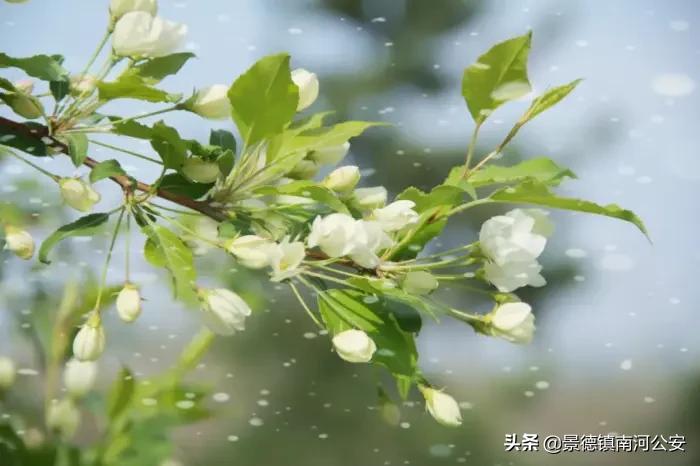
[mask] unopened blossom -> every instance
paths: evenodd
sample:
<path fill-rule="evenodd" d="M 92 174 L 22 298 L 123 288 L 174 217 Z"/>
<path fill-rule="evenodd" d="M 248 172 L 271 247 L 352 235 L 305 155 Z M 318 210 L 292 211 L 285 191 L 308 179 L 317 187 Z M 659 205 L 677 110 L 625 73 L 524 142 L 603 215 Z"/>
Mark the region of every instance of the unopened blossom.
<path fill-rule="evenodd" d="M 317 98 L 319 93 L 319 82 L 316 74 L 308 71 L 302 68 L 298 68 L 291 72 L 291 79 L 298 88 L 299 98 L 297 106 L 297 111 L 301 111 L 312 105 Z"/>
<path fill-rule="evenodd" d="M 275 243 L 269 239 L 256 235 L 245 235 L 230 240 L 225 243 L 226 250 L 234 256 L 243 266 L 253 269 L 260 269 L 270 265 L 272 249 L 276 247 Z"/>
<path fill-rule="evenodd" d="M 142 309 L 141 300 L 141 296 L 138 287 L 131 283 L 126 283 L 117 296 L 116 305 L 119 317 L 125 322 L 129 323 L 134 321 L 140 314 Z"/>
<path fill-rule="evenodd" d="M 20 228 L 10 225 L 5 225 L 5 248 L 20 258 L 26 260 L 30 259 L 33 255 L 35 247 L 35 243 L 33 238 L 29 232 Z"/>
<path fill-rule="evenodd" d="M 80 329 L 74 338 L 72 346 L 74 356 L 79 360 L 84 361 L 95 361 L 101 356 L 104 350 L 106 341 L 105 333 L 99 315 L 94 311 L 86 322 Z"/>
<path fill-rule="evenodd" d="M 484 265 L 485 278 L 490 282 L 495 285 L 498 290 L 502 292 L 510 292 L 522 287 L 527 286 L 540 287 L 545 285 L 546 281 L 541 274 L 542 266 L 535 260 L 530 261 L 512 262 L 508 262 L 501 266 L 494 262 L 486 262 Z"/>
<path fill-rule="evenodd" d="M 46 419 L 46 425 L 50 430 L 59 434 L 65 438 L 70 438 L 75 434 L 80 423 L 80 413 L 74 402 L 68 398 L 52 403 L 48 408 Z"/>
<path fill-rule="evenodd" d="M 490 328 L 492 335 L 500 337 L 512 342 L 521 344 L 530 343 L 533 337 L 535 329 L 535 318 L 531 311 L 531 306 L 522 302 L 510 302 L 499 305 L 487 318 L 490 323 Z"/>
<path fill-rule="evenodd" d="M 193 112 L 198 114 L 203 117 L 210 119 L 225 119 L 231 117 L 231 106 L 227 95 L 229 87 L 222 84 L 216 84 L 198 90 L 195 94 L 189 109 Z"/>
<path fill-rule="evenodd" d="M 272 281 L 281 281 L 292 277 L 300 271 L 299 268 L 306 254 L 304 243 L 299 241 L 289 241 L 286 237 L 276 246 L 271 255 Z"/>
<path fill-rule="evenodd" d="M 425 295 L 430 293 L 439 287 L 439 281 L 429 272 L 417 270 L 419 271 L 411 271 L 406 274 L 401 284 L 402 289 L 410 294 L 419 295 Z"/>
<path fill-rule="evenodd" d="M 71 94 L 77 97 L 82 95 L 86 95 L 90 93 L 95 89 L 97 85 L 97 81 L 96 77 L 90 74 L 71 75 L 69 85 Z"/>
<path fill-rule="evenodd" d="M 182 173 L 189 179 L 197 183 L 212 183 L 216 181 L 220 174 L 219 164 L 215 161 L 205 160 L 199 157 L 193 156 L 186 159 L 185 160 L 182 167 Z"/>
<path fill-rule="evenodd" d="M 90 184 L 78 178 L 62 178 L 59 182 L 60 193 L 66 204 L 75 209 L 82 212 L 87 212 L 91 210 L 94 204 L 100 201 L 101 197 L 99 193 L 94 190 Z"/>
<path fill-rule="evenodd" d="M 109 12 L 114 22 L 127 13 L 134 11 L 141 11 L 146 12 L 152 15 L 156 15 L 158 7 L 157 0 L 110 0 Z"/>
<path fill-rule="evenodd" d="M 484 222 L 480 231 L 479 239 L 482 251 L 494 262 L 499 265 L 503 265 L 509 262 L 531 261 L 537 258 L 543 252 L 547 239 L 546 234 L 551 234 L 551 224 L 542 211 L 533 209 L 531 210 L 515 209 L 504 215 L 495 216 Z"/>
<path fill-rule="evenodd" d="M 354 191 L 352 198 L 355 204 L 361 209 L 367 210 L 379 208 L 386 204 L 388 194 L 386 189 L 382 186 L 377 186 L 375 187 L 359 188 Z"/>
<path fill-rule="evenodd" d="M 75 359 L 71 359 L 66 364 L 63 376 L 64 384 L 71 397 L 76 398 L 81 398 L 87 394 L 93 387 L 96 381 L 98 368 L 97 363 L 90 361 L 82 361 Z"/>
<path fill-rule="evenodd" d="M 322 182 L 324 186 L 336 192 L 343 193 L 350 192 L 356 186 L 360 179 L 360 172 L 358 166 L 344 166 L 336 169 L 326 176 Z"/>
<path fill-rule="evenodd" d="M 227 336 L 233 334 L 237 331 L 243 331 L 245 320 L 252 312 L 248 304 L 237 294 L 232 291 L 223 288 L 209 289 L 199 288 L 198 295 L 201 303 L 202 317 L 204 323 L 211 331 L 218 334 Z"/>
<path fill-rule="evenodd" d="M 298 162 L 287 175 L 291 178 L 304 180 L 313 178 L 319 172 L 319 167 L 317 163 L 312 160 L 305 159 Z"/>
<path fill-rule="evenodd" d="M 14 364 L 13 360 L 7 357 L 0 356 L 0 391 L 8 388 L 12 386 L 15 380 L 16 374 L 15 364 Z"/>
<path fill-rule="evenodd" d="M 127 56 L 137 58 L 151 58 L 165 56 L 175 51 L 183 40 L 187 32 L 187 26 L 156 17 L 145 11 L 132 11 L 125 14 L 117 21 L 114 29 L 112 45 L 114 53 L 119 56 Z"/>
<path fill-rule="evenodd" d="M 385 207 L 374 210 L 372 215 L 374 219 L 380 223 L 384 231 L 391 232 L 400 230 L 407 226 L 417 223 L 420 215 L 413 209 L 415 202 L 408 200 L 399 200 L 393 202 Z"/>
<path fill-rule="evenodd" d="M 454 427 L 460 426 L 462 422 L 461 412 L 458 404 L 454 398 L 444 392 L 428 387 L 421 387 L 421 391 L 426 401 L 426 408 L 431 415 L 436 421 L 445 426 Z"/>
<path fill-rule="evenodd" d="M 311 231 L 307 239 L 308 246 L 312 248 L 318 246 L 328 257 L 341 257 L 350 253 L 353 249 L 356 224 L 356 220 L 349 215 L 341 213 L 334 213 L 323 217 L 317 216 L 312 223 Z"/>
<path fill-rule="evenodd" d="M 350 146 L 350 142 L 346 142 L 340 145 L 325 147 L 317 149 L 311 152 L 308 157 L 319 165 L 334 165 L 340 162 L 348 153 Z"/>
<path fill-rule="evenodd" d="M 375 221 L 356 220 L 353 238 L 353 246 L 349 256 L 355 263 L 363 267 L 370 269 L 376 268 L 381 263 L 378 253 L 394 244 L 390 237 L 384 231 L 379 223 Z"/>
<path fill-rule="evenodd" d="M 353 363 L 365 363 L 371 360 L 377 348 L 375 343 L 363 330 L 351 329 L 338 333 L 333 337 L 332 342 L 336 352 L 339 356 L 346 361 Z"/>

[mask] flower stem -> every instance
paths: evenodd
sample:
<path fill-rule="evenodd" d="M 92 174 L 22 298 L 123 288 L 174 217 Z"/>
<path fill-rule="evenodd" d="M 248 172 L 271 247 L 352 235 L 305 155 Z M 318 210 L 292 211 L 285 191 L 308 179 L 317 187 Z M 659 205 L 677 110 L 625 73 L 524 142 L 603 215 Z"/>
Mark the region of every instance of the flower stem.
<path fill-rule="evenodd" d="M 313 321 L 320 329 L 324 329 L 323 325 L 320 322 L 316 317 L 308 306 L 299 292 L 297 288 L 292 281 L 287 281 L 290 287 L 298 300 L 309 316 Z"/>
<path fill-rule="evenodd" d="M 105 261 L 103 267 L 101 278 L 100 286 L 94 309 L 99 312 L 101 302 L 104 290 L 106 283 L 107 272 L 108 268 L 116 242 L 121 224 L 126 208 L 122 207 L 117 221 L 113 232 L 110 244 Z"/>
<path fill-rule="evenodd" d="M 136 152 L 125 149 L 109 144 L 91 139 L 88 139 L 90 143 L 124 153 L 154 163 L 161 165 L 163 165 L 162 161 L 146 156 Z"/>

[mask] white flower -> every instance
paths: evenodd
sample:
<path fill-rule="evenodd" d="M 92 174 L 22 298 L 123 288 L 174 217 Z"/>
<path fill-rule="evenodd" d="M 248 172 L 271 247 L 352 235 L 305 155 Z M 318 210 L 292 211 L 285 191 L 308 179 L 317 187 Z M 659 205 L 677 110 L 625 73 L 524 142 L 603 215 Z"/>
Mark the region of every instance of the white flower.
<path fill-rule="evenodd" d="M 191 104 L 190 110 L 198 114 L 203 117 L 210 119 L 225 119 L 231 117 L 231 109 L 230 102 L 227 95 L 229 87 L 222 84 L 217 84 L 203 88 L 197 91 Z"/>
<path fill-rule="evenodd" d="M 204 160 L 199 157 L 194 156 L 186 159 L 185 160 L 182 167 L 182 173 L 193 182 L 200 183 L 212 183 L 216 181 L 220 174 L 219 165 L 214 161 L 208 161 Z"/>
<path fill-rule="evenodd" d="M 307 156 L 312 160 L 318 164 L 325 165 L 334 165 L 340 162 L 348 153 L 350 146 L 350 142 L 345 142 L 344 144 L 335 146 L 326 147 L 314 150 Z"/>
<path fill-rule="evenodd" d="M 350 191 L 358 184 L 360 177 L 359 167 L 355 166 L 344 166 L 336 169 L 326 176 L 322 182 L 323 185 L 327 188 L 340 193 L 345 193 Z"/>
<path fill-rule="evenodd" d="M 543 251 L 547 240 L 544 233 L 551 234 L 551 226 L 543 211 L 533 210 L 534 216 L 522 209 L 515 209 L 505 215 L 495 216 L 485 222 L 482 226 L 479 239 L 482 251 L 498 265 L 503 265 L 508 262 L 529 261 L 536 259 Z"/>
<path fill-rule="evenodd" d="M 85 212 L 90 211 L 95 203 L 99 202 L 101 198 L 100 194 L 93 189 L 91 185 L 78 178 L 62 178 L 59 183 L 60 192 L 65 202 L 71 207 L 79 211 Z"/>
<path fill-rule="evenodd" d="M 74 398 L 81 398 L 87 394 L 93 387 L 96 380 L 98 367 L 96 362 L 88 361 L 80 361 L 76 359 L 71 359 L 66 364 L 63 376 L 64 384 L 69 394 Z"/>
<path fill-rule="evenodd" d="M 353 239 L 353 247 L 349 256 L 355 263 L 363 267 L 370 269 L 376 268 L 381 263 L 377 253 L 393 245 L 393 241 L 383 230 L 378 222 L 374 221 L 356 220 Z"/>
<path fill-rule="evenodd" d="M 238 331 L 243 331 L 245 318 L 251 314 L 251 309 L 245 301 L 237 294 L 227 289 L 218 288 L 216 289 L 199 289 L 198 293 L 202 306 L 202 314 L 204 323 L 211 331 L 220 335 L 231 335 Z"/>
<path fill-rule="evenodd" d="M 387 190 L 381 186 L 376 187 L 358 188 L 353 192 L 353 200 L 358 207 L 362 209 L 375 209 L 384 206 L 387 200 Z"/>
<path fill-rule="evenodd" d="M 382 208 L 373 210 L 373 216 L 381 225 L 384 230 L 388 232 L 397 231 L 409 225 L 415 224 L 419 218 L 419 214 L 413 210 L 415 203 L 409 200 L 398 200 Z"/>
<path fill-rule="evenodd" d="M 542 266 L 535 260 L 530 261 L 514 262 L 509 262 L 501 266 L 493 262 L 487 262 L 484 266 L 484 270 L 486 279 L 497 287 L 500 292 L 511 292 L 518 288 L 525 286 L 529 286 L 540 287 L 545 285 L 546 281 L 540 273 Z"/>
<path fill-rule="evenodd" d="M 94 90 L 97 85 L 97 80 L 95 76 L 88 74 L 80 75 L 74 75 L 70 77 L 70 82 L 69 86 L 72 95 L 76 96 L 86 95 L 90 93 Z"/>
<path fill-rule="evenodd" d="M 312 105 L 317 98 L 319 93 L 319 82 L 316 74 L 310 72 L 304 69 L 300 68 L 292 71 L 291 73 L 291 77 L 294 83 L 298 87 L 299 93 L 299 98 L 297 107 L 297 111 L 301 111 Z"/>
<path fill-rule="evenodd" d="M 7 388 L 11 387 L 14 382 L 16 375 L 16 371 L 14 363 L 12 359 L 5 357 L 0 356 L 0 391 Z"/>
<path fill-rule="evenodd" d="M 332 342 L 337 353 L 343 360 L 353 363 L 365 363 L 370 361 L 377 348 L 375 342 L 362 330 L 351 329 L 338 333 L 333 337 Z"/>
<path fill-rule="evenodd" d="M 113 49 L 115 54 L 119 56 L 142 57 L 153 58 L 168 55 L 177 49 L 187 33 L 187 26 L 152 16 L 150 13 L 142 11 L 132 11 L 123 15 L 117 22 L 113 34 Z"/>
<path fill-rule="evenodd" d="M 426 401 L 426 408 L 431 415 L 436 421 L 445 426 L 454 427 L 460 426 L 462 422 L 461 412 L 458 404 L 454 398 L 447 394 L 429 387 L 421 387 L 422 393 Z"/>
<path fill-rule="evenodd" d="M 276 246 L 271 255 L 271 265 L 273 272 L 271 279 L 273 281 L 281 281 L 292 277 L 299 272 L 299 267 L 306 254 L 305 248 L 303 242 L 291 242 L 286 238 Z"/>
<path fill-rule="evenodd" d="M 123 321 L 129 323 L 134 321 L 140 314 L 142 309 L 141 304 L 141 296 L 138 287 L 130 283 L 126 283 L 123 288 L 119 293 L 116 302 L 116 306 L 118 314 Z"/>
<path fill-rule="evenodd" d="M 46 417 L 46 424 L 49 429 L 58 433 L 65 438 L 69 438 L 74 435 L 80 423 L 80 412 L 71 399 L 66 398 L 57 402 L 52 403 L 48 409 Z"/>
<path fill-rule="evenodd" d="M 353 243 L 356 225 L 356 220 L 347 214 L 339 213 L 333 213 L 322 218 L 319 216 L 314 219 L 307 241 L 308 247 L 313 247 L 318 246 L 324 253 L 330 257 L 341 257 L 350 253 L 355 243 Z"/>
<path fill-rule="evenodd" d="M 106 339 L 104 330 L 100 320 L 99 314 L 94 311 L 87 321 L 81 328 L 74 338 L 72 348 L 75 357 L 82 361 L 94 361 L 98 359 L 104 351 Z"/>
<path fill-rule="evenodd" d="M 489 316 L 488 319 L 491 324 L 491 331 L 494 336 L 498 336 L 514 343 L 528 343 L 532 340 L 535 329 L 534 322 L 535 318 L 531 311 L 531 306 L 522 302 L 512 302 L 499 305 Z"/>
<path fill-rule="evenodd" d="M 133 11 L 142 11 L 154 15 L 157 13 L 158 6 L 156 0 L 111 0 L 109 10 L 111 16 L 115 21 L 127 13 Z"/>
<path fill-rule="evenodd" d="M 270 265 L 272 250 L 276 245 L 273 241 L 256 235 L 245 235 L 228 241 L 225 246 L 228 252 L 232 254 L 243 266 L 253 269 L 260 269 Z"/>
<path fill-rule="evenodd" d="M 422 295 L 429 294 L 439 286 L 438 280 L 431 274 L 425 271 L 411 271 L 406 274 L 401 285 L 403 290 L 409 293 L 417 295 Z"/>
<path fill-rule="evenodd" d="M 27 231 L 10 225 L 5 225 L 5 248 L 21 258 L 27 260 L 33 256 L 35 245 L 33 238 Z"/>

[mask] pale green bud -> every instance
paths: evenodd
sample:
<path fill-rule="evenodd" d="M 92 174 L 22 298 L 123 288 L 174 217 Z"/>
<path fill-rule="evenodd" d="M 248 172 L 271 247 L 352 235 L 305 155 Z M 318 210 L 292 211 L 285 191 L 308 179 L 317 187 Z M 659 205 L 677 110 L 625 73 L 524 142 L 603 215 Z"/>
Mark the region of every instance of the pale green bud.
<path fill-rule="evenodd" d="M 431 273 L 424 271 L 411 271 L 406 274 L 402 282 L 402 289 L 410 294 L 419 295 L 425 295 L 430 293 L 436 289 L 439 285 L 438 281 Z"/>
<path fill-rule="evenodd" d="M 322 182 L 324 186 L 334 191 L 341 193 L 350 192 L 356 186 L 360 179 L 360 174 L 358 166 L 344 166 L 336 169 L 329 174 Z"/>
<path fill-rule="evenodd" d="M 47 427 L 51 430 L 58 433 L 65 438 L 71 438 L 75 433 L 80 423 L 80 413 L 74 402 L 67 398 L 53 403 L 49 406 L 46 418 Z"/>
<path fill-rule="evenodd" d="M 348 153 L 350 146 L 350 142 L 346 142 L 340 145 L 321 148 L 310 152 L 308 158 L 320 165 L 334 165 L 340 162 Z"/>
<path fill-rule="evenodd" d="M 93 387 L 96 380 L 98 367 L 96 363 L 91 361 L 81 361 L 76 359 L 72 359 L 66 364 L 63 376 L 64 384 L 69 394 L 74 398 L 81 398 L 87 394 Z"/>
<path fill-rule="evenodd" d="M 95 203 L 99 202 L 101 198 L 100 194 L 95 191 L 90 184 L 78 178 L 62 178 L 59 182 L 59 186 L 61 194 L 65 202 L 71 207 L 79 211 L 84 212 L 90 211 Z"/>
<path fill-rule="evenodd" d="M 214 161 L 207 161 L 197 157 L 191 157 L 186 159 L 183 164 L 182 171 L 185 176 L 191 180 L 198 183 L 211 183 L 217 180 L 220 174 L 219 165 Z"/>
<path fill-rule="evenodd" d="M 431 415 L 436 421 L 445 426 L 454 427 L 461 426 L 462 420 L 460 409 L 458 403 L 449 395 L 440 391 L 429 387 L 421 386 L 420 389 L 426 401 L 426 408 Z"/>
<path fill-rule="evenodd" d="M 31 235 L 26 231 L 8 224 L 5 228 L 5 249 L 9 250 L 19 257 L 26 260 L 30 259 L 33 255 L 35 247 L 34 241 Z"/>
<path fill-rule="evenodd" d="M 81 328 L 74 338 L 72 348 L 75 357 L 82 361 L 95 361 L 101 356 L 104 350 L 106 341 L 105 333 L 98 313 L 94 311 L 88 320 Z"/>
<path fill-rule="evenodd" d="M 116 302 L 116 306 L 118 314 L 123 321 L 129 323 L 133 322 L 140 314 L 142 309 L 141 306 L 141 297 L 138 287 L 130 283 L 126 283 L 123 288 L 118 294 Z"/>

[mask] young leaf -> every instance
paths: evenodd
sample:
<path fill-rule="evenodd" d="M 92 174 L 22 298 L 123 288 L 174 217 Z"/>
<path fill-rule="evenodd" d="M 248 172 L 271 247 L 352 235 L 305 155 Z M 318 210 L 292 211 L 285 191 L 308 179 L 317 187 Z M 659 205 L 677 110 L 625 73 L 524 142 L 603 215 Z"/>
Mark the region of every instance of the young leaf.
<path fill-rule="evenodd" d="M 131 76 L 112 82 L 101 82 L 97 84 L 100 100 L 106 101 L 126 98 L 146 101 L 151 102 L 177 102 L 182 96 L 179 94 L 171 94 L 159 89 L 150 86 L 137 77 Z"/>
<path fill-rule="evenodd" d="M 513 38 L 497 44 L 484 54 L 479 57 L 475 63 L 465 69 L 462 84 L 462 93 L 473 118 L 477 123 L 481 123 L 497 108 L 505 102 L 516 99 L 530 92 L 531 88 L 527 73 L 527 63 L 531 42 L 531 32 L 524 35 Z"/>
<path fill-rule="evenodd" d="M 192 53 L 188 52 L 181 52 L 159 57 L 153 58 L 130 68 L 120 78 L 120 80 L 126 77 L 136 77 L 142 80 L 145 84 L 152 85 L 157 84 L 166 77 L 177 73 L 187 61 L 196 56 Z"/>
<path fill-rule="evenodd" d="M 72 223 L 64 225 L 46 238 L 41 245 L 39 252 L 39 260 L 45 264 L 49 264 L 48 255 L 56 244 L 66 238 L 76 236 L 93 236 L 99 227 L 105 223 L 109 219 L 109 214 L 105 213 L 94 213 L 82 217 Z"/>
<path fill-rule="evenodd" d="M 385 125 L 385 123 L 378 122 L 356 121 L 348 121 L 328 127 L 324 127 L 306 130 L 294 137 L 289 144 L 285 146 L 285 150 L 311 150 L 341 145 L 348 141 L 348 140 L 361 134 L 367 129 L 371 127 Z"/>
<path fill-rule="evenodd" d="M 290 57 L 286 54 L 279 54 L 265 57 L 256 63 L 235 81 L 229 90 L 228 95 L 232 108 L 232 115 L 245 145 L 249 146 L 265 138 L 281 131 L 292 119 L 295 114 L 298 101 L 298 89 L 291 79 L 291 73 L 289 65 Z"/>
<path fill-rule="evenodd" d="M 330 190 L 312 181 L 306 180 L 300 180 L 277 186 L 265 186 L 257 190 L 255 193 L 269 195 L 290 195 L 302 197 L 314 200 L 333 209 L 334 211 L 346 213 L 348 212 L 347 208 L 343 202 Z"/>
<path fill-rule="evenodd" d="M 13 67 L 21 69 L 30 76 L 46 81 L 63 81 L 67 80 L 68 72 L 61 64 L 64 58 L 59 55 L 36 55 L 31 57 L 21 58 L 12 57 L 0 52 L 0 68 Z"/>
<path fill-rule="evenodd" d="M 151 140 L 151 145 L 158 153 L 163 161 L 165 168 L 179 169 L 186 158 L 189 145 L 188 141 L 181 138 L 177 130 L 159 121 L 152 127 Z"/>
<path fill-rule="evenodd" d="M 560 166 L 550 159 L 545 157 L 541 157 L 524 161 L 512 166 L 487 165 L 469 175 L 468 182 L 475 187 L 479 187 L 492 184 L 505 183 L 513 183 L 522 181 L 528 179 L 532 179 L 547 185 L 558 186 L 565 177 L 576 178 L 576 175 L 570 170 Z"/>
<path fill-rule="evenodd" d="M 210 135 L 209 143 L 212 145 L 218 146 L 222 148 L 230 150 L 234 153 L 236 152 L 236 141 L 234 136 L 231 132 L 221 129 L 217 130 L 211 130 Z"/>
<path fill-rule="evenodd" d="M 93 167 L 90 173 L 89 178 L 91 183 L 95 183 L 100 180 L 114 176 L 126 175 L 126 173 L 116 159 L 110 159 L 99 163 Z"/>
<path fill-rule="evenodd" d="M 194 266 L 192 253 L 189 247 L 173 232 L 159 225 L 148 224 L 142 228 L 143 233 L 147 236 L 157 250 L 159 255 L 165 263 L 165 267 L 169 270 L 173 280 L 174 295 L 178 298 L 187 301 L 193 301 L 195 298 L 193 287 L 195 283 L 196 273 Z"/>
<path fill-rule="evenodd" d="M 570 92 L 574 90 L 578 84 L 583 80 L 577 79 L 568 84 L 549 89 L 540 96 L 534 100 L 525 115 L 523 123 L 529 121 L 539 114 L 556 104 L 567 96 Z"/>
<path fill-rule="evenodd" d="M 69 155 L 75 167 L 80 167 L 86 159 L 89 144 L 87 136 L 81 133 L 71 133 L 64 136 L 63 137 L 67 143 Z"/>
<path fill-rule="evenodd" d="M 192 182 L 179 173 L 171 173 L 163 177 L 160 183 L 159 187 L 172 193 L 189 197 L 193 199 L 197 199 L 203 196 L 213 187 L 213 183 L 205 184 Z"/>
<path fill-rule="evenodd" d="M 134 138 L 143 139 L 151 139 L 153 136 L 153 129 L 150 127 L 133 120 L 125 120 L 123 121 L 119 121 L 113 124 L 113 132 L 116 134 L 123 135 Z M 110 119 L 117 118 L 115 117 L 110 117 Z"/>

